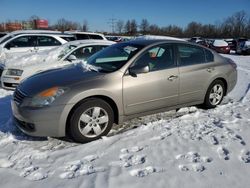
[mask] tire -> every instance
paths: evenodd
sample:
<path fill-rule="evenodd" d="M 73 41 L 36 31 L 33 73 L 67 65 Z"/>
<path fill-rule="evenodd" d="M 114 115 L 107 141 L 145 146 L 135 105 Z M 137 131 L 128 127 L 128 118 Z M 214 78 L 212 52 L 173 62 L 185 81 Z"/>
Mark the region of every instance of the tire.
<path fill-rule="evenodd" d="M 225 95 L 225 84 L 220 80 L 216 80 L 212 82 L 208 88 L 203 105 L 206 109 L 214 108 L 222 102 L 223 98 Z"/>
<path fill-rule="evenodd" d="M 100 138 L 107 135 L 111 129 L 113 125 L 114 121 L 114 115 L 113 111 L 111 107 L 108 103 L 103 100 L 96 98 L 92 98 L 84 101 L 81 105 L 76 108 L 70 118 L 69 126 L 68 129 L 70 137 L 75 141 L 80 143 L 84 143 L 99 139 Z"/>

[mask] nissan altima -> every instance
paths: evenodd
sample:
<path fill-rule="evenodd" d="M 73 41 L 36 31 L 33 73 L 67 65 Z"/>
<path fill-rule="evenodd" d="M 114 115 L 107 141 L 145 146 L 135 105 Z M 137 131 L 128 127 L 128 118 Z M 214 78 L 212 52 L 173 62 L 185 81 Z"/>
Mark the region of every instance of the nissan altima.
<path fill-rule="evenodd" d="M 87 142 L 95 140 L 108 134 L 114 124 L 121 124 L 128 119 L 179 108 L 181 107 L 201 104 L 206 108 L 213 108 L 220 104 L 224 96 L 234 88 L 237 80 L 236 64 L 231 60 L 223 57 L 210 49 L 195 44 L 182 41 L 168 40 L 136 40 L 128 42 L 119 43 L 106 48 L 91 56 L 85 64 L 79 64 L 43 72 L 30 77 L 21 83 L 17 88 L 13 96 L 12 107 L 14 118 L 17 125 L 22 131 L 29 135 L 36 136 L 45 136 L 62 137 L 68 135 L 76 142 Z"/>

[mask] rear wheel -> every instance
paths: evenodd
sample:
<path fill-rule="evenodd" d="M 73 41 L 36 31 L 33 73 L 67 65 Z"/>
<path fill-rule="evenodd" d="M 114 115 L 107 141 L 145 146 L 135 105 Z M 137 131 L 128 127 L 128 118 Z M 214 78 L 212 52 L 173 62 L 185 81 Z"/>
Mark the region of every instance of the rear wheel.
<path fill-rule="evenodd" d="M 100 99 L 94 98 L 87 100 L 80 105 L 80 106 L 76 108 L 70 119 L 70 123 L 69 128 L 70 135 L 74 141 L 82 143 L 89 142 L 100 138 L 103 136 L 107 135 L 111 129 L 114 121 L 114 116 L 113 111 L 110 105 L 106 102 Z"/>
<path fill-rule="evenodd" d="M 204 107 L 207 108 L 214 108 L 221 103 L 225 94 L 225 87 L 224 83 L 220 80 L 215 80 L 209 87 L 206 94 L 204 103 Z"/>

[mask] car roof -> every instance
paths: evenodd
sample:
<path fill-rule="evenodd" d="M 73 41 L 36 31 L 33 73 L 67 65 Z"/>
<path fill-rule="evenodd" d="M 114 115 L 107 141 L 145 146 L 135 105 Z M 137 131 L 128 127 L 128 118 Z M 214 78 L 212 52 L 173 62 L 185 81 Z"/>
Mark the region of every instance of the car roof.
<path fill-rule="evenodd" d="M 130 44 L 131 44 L 143 46 L 147 46 L 152 44 L 163 43 L 163 42 L 170 43 L 174 43 L 172 42 L 179 43 L 187 43 L 189 42 L 179 40 L 175 40 L 161 39 L 144 40 L 143 40 L 144 39 L 140 40 L 134 40 L 122 43 L 125 44 L 123 43 Z"/>
<path fill-rule="evenodd" d="M 66 31 L 63 33 L 76 34 L 83 34 L 92 35 L 96 35 L 105 36 L 103 34 L 99 33 L 89 32 L 75 31 Z"/>
<path fill-rule="evenodd" d="M 67 37 L 74 37 L 74 35 L 61 33 L 22 33 L 15 36 L 38 36 L 36 35 L 43 36 L 52 36 Z"/>
<path fill-rule="evenodd" d="M 97 40 L 89 39 L 91 40 L 86 39 L 88 40 L 77 40 L 68 42 L 64 45 L 78 45 L 76 46 L 85 44 L 87 45 L 88 44 L 96 44 L 94 43 L 103 44 L 116 44 L 116 43 L 112 41 L 101 40 Z"/>

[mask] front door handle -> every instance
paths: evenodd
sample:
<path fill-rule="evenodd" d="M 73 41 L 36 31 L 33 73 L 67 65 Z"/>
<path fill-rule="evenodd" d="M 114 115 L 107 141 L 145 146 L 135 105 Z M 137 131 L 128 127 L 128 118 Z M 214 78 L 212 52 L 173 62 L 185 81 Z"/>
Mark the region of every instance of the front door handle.
<path fill-rule="evenodd" d="M 178 76 L 176 75 L 172 75 L 167 78 L 169 79 L 167 80 L 172 81 L 178 78 Z"/>
<path fill-rule="evenodd" d="M 216 69 L 213 67 L 209 67 L 211 68 L 207 68 L 207 71 L 211 73 L 212 72 Z"/>

